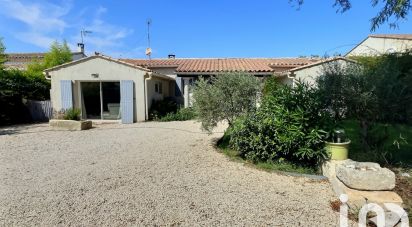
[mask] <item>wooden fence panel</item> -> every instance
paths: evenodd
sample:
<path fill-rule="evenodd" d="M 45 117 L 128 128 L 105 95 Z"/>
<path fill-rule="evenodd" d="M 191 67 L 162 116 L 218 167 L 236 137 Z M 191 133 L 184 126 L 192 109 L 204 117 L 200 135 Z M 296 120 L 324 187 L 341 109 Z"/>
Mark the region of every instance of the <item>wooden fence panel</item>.
<path fill-rule="evenodd" d="M 53 109 L 50 100 L 41 101 L 31 100 L 27 100 L 26 105 L 29 110 L 31 117 L 33 121 L 47 121 L 52 118 L 53 113 Z"/>

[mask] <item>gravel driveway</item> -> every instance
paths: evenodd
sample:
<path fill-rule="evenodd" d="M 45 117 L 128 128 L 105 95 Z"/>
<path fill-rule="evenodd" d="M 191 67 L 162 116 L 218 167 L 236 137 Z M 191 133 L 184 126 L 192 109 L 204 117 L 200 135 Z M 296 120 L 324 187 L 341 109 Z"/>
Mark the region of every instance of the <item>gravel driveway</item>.
<path fill-rule="evenodd" d="M 107 124 L 98 126 L 92 130 L 73 132 L 50 130 L 46 124 L 41 124 L 0 129 L 0 226 L 19 225 L 40 225 L 44 226 L 67 225 L 121 226 L 132 225 L 168 226 L 173 225 L 231 226 L 235 225 L 250 226 L 262 225 L 281 226 L 337 226 L 339 216 L 330 209 L 329 201 L 334 198 L 329 183 L 265 172 L 229 160 L 213 148 L 212 141 L 221 136 L 221 131 L 209 135 L 200 131 L 199 124 L 192 121 L 160 123 L 151 122 L 128 125 Z"/>

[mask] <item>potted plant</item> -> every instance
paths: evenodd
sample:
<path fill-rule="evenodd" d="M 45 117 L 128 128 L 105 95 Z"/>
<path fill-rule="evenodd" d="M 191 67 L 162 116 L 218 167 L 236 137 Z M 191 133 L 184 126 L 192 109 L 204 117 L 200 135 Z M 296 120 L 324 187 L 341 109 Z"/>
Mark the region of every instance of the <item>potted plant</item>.
<path fill-rule="evenodd" d="M 348 159 L 348 149 L 350 142 L 350 140 L 346 138 L 345 131 L 342 129 L 337 129 L 332 132 L 330 138 L 331 138 L 331 142 L 326 142 L 326 149 L 329 154 L 330 154 L 330 158 L 333 160 L 343 160 Z"/>

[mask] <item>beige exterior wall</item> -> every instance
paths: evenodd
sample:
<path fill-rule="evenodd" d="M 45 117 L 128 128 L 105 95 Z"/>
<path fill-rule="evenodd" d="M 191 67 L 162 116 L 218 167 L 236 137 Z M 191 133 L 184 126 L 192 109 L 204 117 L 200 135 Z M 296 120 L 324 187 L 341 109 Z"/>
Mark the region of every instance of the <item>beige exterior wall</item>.
<path fill-rule="evenodd" d="M 299 70 L 296 71 L 289 75 L 289 77 L 287 76 L 281 78 L 281 82 L 284 84 L 291 85 L 295 84 L 298 80 L 300 80 L 311 85 L 316 85 L 316 79 L 320 76 L 322 75 L 325 64 L 332 64 L 332 63 L 333 62 L 326 62 L 325 63 L 306 68 Z M 336 63 L 340 64 L 344 67 L 349 64 L 355 64 L 344 60 L 335 60 L 333 63 Z"/>
<path fill-rule="evenodd" d="M 74 107 L 81 109 L 81 94 L 80 81 L 89 82 L 130 80 L 134 80 L 134 121 L 143 121 L 146 119 L 145 96 L 145 88 L 144 84 L 146 71 L 141 70 L 101 58 L 95 58 L 72 65 L 49 72 L 51 79 L 51 99 L 54 110 L 61 110 L 60 80 L 72 80 L 73 84 L 72 83 L 73 103 Z M 92 75 L 97 73 L 100 76 L 97 78 L 93 78 Z M 148 99 L 152 99 L 149 93 Z"/>
<path fill-rule="evenodd" d="M 368 38 L 348 53 L 346 56 L 374 56 L 392 52 L 403 52 L 408 49 L 412 49 L 412 40 L 394 39 L 386 38 L 382 38 L 368 37 Z"/>
<path fill-rule="evenodd" d="M 174 79 L 176 79 L 177 75 L 175 69 L 176 71 L 176 67 L 168 68 L 170 67 L 160 67 L 158 68 L 151 68 L 151 70 L 160 74 L 165 75 Z"/>
<path fill-rule="evenodd" d="M 148 98 L 147 103 L 147 107 L 149 110 L 152 104 L 153 100 L 161 100 L 167 97 L 175 96 L 174 95 L 174 81 L 170 81 L 157 78 L 153 78 L 151 79 L 146 81 L 147 95 Z M 161 83 L 162 85 L 162 93 L 156 92 L 155 89 L 156 83 Z M 173 93 L 170 92 L 173 91 Z"/>

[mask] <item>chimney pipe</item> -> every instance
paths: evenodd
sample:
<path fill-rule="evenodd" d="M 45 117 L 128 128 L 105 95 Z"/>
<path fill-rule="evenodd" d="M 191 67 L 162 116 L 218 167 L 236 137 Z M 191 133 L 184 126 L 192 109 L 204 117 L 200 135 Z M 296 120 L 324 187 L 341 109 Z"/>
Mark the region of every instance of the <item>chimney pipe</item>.
<path fill-rule="evenodd" d="M 176 55 L 175 57 L 175 54 L 169 54 L 168 57 L 170 59 L 175 59 Z"/>
<path fill-rule="evenodd" d="M 84 43 L 79 43 L 77 44 L 78 48 L 78 51 L 84 54 Z"/>

